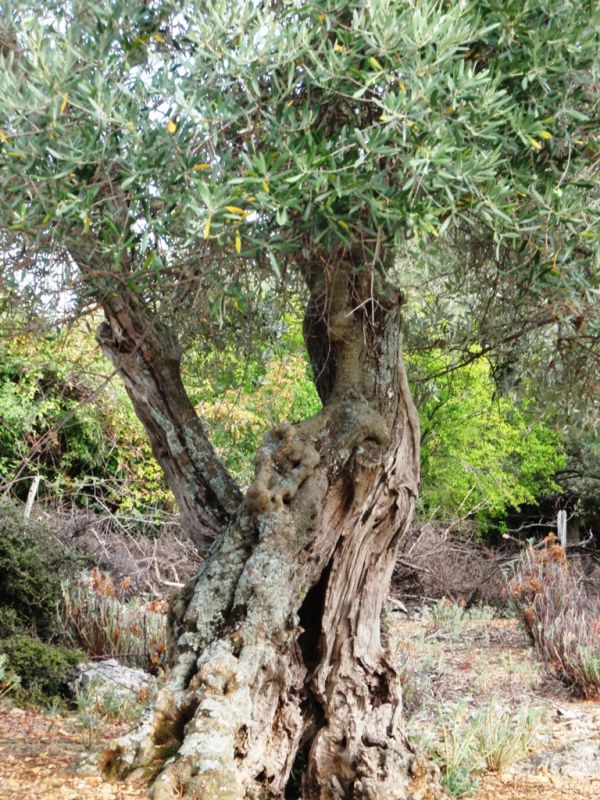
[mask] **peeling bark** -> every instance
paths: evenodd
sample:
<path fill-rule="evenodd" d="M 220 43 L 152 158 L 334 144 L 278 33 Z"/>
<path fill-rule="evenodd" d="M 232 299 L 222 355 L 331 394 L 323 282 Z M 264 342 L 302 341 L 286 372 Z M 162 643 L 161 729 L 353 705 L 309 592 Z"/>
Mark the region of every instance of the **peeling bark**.
<path fill-rule="evenodd" d="M 399 301 L 374 302 L 350 272 L 315 280 L 306 334 L 321 320 L 328 339 L 320 351 L 328 357 L 312 357 L 316 375 L 328 375 L 319 388 L 326 405 L 318 415 L 297 425 L 282 425 L 268 434 L 257 458 L 256 479 L 237 513 L 215 542 L 195 581 L 173 606 L 174 666 L 156 704 L 140 728 L 105 755 L 105 766 L 121 772 L 157 771 L 152 797 L 162 800 L 183 796 L 200 800 L 272 800 L 283 798 L 310 800 L 431 800 L 442 796 L 435 771 L 418 758 L 405 738 L 402 722 L 402 694 L 399 679 L 381 647 L 379 621 L 399 543 L 411 519 L 418 485 L 418 423 L 402 364 Z"/>
<path fill-rule="evenodd" d="M 114 297 L 103 302 L 106 320 L 98 329 L 98 342 L 114 365 L 123 381 L 136 413 L 144 426 L 154 453 L 165 474 L 179 508 L 184 529 L 201 549 L 205 549 L 239 507 L 242 497 L 238 487 L 216 454 L 184 389 L 181 377 L 181 348 L 171 331 L 161 323 L 151 319 L 139 308 L 122 298 Z"/>

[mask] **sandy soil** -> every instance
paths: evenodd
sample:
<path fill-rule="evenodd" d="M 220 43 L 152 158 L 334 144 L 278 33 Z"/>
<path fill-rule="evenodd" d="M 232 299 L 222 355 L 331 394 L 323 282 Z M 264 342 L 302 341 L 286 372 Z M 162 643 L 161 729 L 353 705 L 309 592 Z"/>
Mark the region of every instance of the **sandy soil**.
<path fill-rule="evenodd" d="M 94 771 L 82 774 L 77 768 L 82 757 L 92 749 L 110 741 L 126 729 L 123 725 L 102 724 L 90 731 L 73 714 L 57 715 L 53 716 L 30 709 L 0 709 L 0 800 L 140 800 L 148 797 L 144 785 L 108 781 Z"/>
<path fill-rule="evenodd" d="M 460 630 L 423 621 L 399 620 L 395 614 L 389 631 L 391 649 L 400 660 L 405 650 L 416 650 L 426 663 L 434 664 L 422 706 L 414 712 L 418 729 L 433 729 L 432 719 L 440 708 L 451 721 L 457 708 L 474 712 L 495 703 L 512 710 L 527 705 L 543 710 L 543 718 L 537 727 L 528 751 L 501 774 L 490 772 L 479 775 L 477 788 L 463 797 L 473 800 L 600 800 L 600 702 L 573 699 L 562 685 L 548 676 L 516 620 L 495 619 L 490 621 L 469 622 Z M 587 758 L 582 761 L 582 748 Z"/>

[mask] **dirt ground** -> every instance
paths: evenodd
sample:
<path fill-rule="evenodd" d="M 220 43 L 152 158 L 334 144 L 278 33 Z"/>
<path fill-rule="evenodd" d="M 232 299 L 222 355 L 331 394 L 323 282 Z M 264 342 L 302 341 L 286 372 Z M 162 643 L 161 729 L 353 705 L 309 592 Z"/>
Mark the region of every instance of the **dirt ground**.
<path fill-rule="evenodd" d="M 521 755 L 502 773 L 486 772 L 477 776 L 477 787 L 463 796 L 467 800 L 600 800 L 600 702 L 573 699 L 563 686 L 549 676 L 536 658 L 534 651 L 516 620 L 500 619 L 469 622 L 458 630 L 452 623 L 439 626 L 427 621 L 403 620 L 394 615 L 389 632 L 390 649 L 400 661 L 407 648 L 417 650 L 430 675 L 422 702 L 409 726 L 423 731 L 430 728 L 437 709 L 442 709 L 448 728 L 453 726 L 457 709 L 474 712 L 495 704 L 510 710 L 526 706 L 541 710 L 542 715 L 526 753 Z M 461 727 L 457 724 L 456 731 L 460 737 Z M 439 725 L 434 732 L 440 736 Z"/>
<path fill-rule="evenodd" d="M 387 633 L 392 656 L 400 662 L 409 653 L 415 656 L 420 670 L 425 676 L 419 688 L 421 695 L 410 724 L 416 729 L 427 730 L 430 737 L 440 736 L 432 720 L 441 708 L 446 720 L 453 719 L 456 710 L 466 713 L 496 701 L 515 709 L 526 703 L 545 708 L 543 720 L 532 739 L 528 752 L 501 774 L 488 772 L 478 777 L 478 787 L 465 796 L 469 800 L 600 800 L 600 702 L 574 700 L 556 683 L 546 677 L 525 637 L 514 620 L 486 620 L 469 622 L 461 627 L 452 623 L 434 624 L 429 620 L 404 618 L 395 613 L 388 615 Z M 140 800 L 148 796 L 144 785 L 107 781 L 93 771 L 81 773 L 76 766 L 86 754 L 108 742 L 125 730 L 125 725 L 103 722 L 93 726 L 87 725 L 74 713 L 52 715 L 28 709 L 0 708 L 0 800 Z M 599 758 L 582 760 L 581 752 L 588 754 L 598 747 Z"/>
<path fill-rule="evenodd" d="M 108 781 L 94 771 L 82 774 L 77 768 L 81 758 L 94 748 L 110 741 L 127 729 L 122 725 L 102 723 L 92 731 L 72 714 L 51 715 L 30 709 L 0 709 L 0 800 L 140 800 L 147 797 L 146 786 Z"/>

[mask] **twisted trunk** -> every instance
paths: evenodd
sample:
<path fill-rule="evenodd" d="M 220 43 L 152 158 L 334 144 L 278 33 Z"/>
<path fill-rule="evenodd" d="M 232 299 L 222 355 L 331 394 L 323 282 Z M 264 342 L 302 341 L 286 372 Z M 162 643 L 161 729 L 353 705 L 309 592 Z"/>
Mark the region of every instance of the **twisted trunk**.
<path fill-rule="evenodd" d="M 174 668 L 143 725 L 105 756 L 105 766 L 121 771 L 156 770 L 155 800 L 184 796 L 204 800 L 272 800 L 276 798 L 400 800 L 440 797 L 435 774 L 417 759 L 403 733 L 400 683 L 380 644 L 379 617 L 388 588 L 398 544 L 410 521 L 418 484 L 418 422 L 408 389 L 401 355 L 399 302 L 375 303 L 349 272 L 341 272 L 314 282 L 306 327 L 307 342 L 324 405 L 322 412 L 298 425 L 281 425 L 267 436 L 257 458 L 256 479 L 234 518 L 217 539 L 193 584 L 173 604 Z"/>

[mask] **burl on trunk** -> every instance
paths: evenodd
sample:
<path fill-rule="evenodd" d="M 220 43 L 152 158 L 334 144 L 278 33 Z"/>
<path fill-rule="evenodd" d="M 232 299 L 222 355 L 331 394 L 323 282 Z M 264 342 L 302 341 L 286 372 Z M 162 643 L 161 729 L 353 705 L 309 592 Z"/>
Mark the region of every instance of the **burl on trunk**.
<path fill-rule="evenodd" d="M 418 485 L 419 429 L 402 362 L 399 299 L 371 298 L 371 290 L 352 272 L 324 267 L 310 284 L 312 296 L 306 316 L 305 335 L 324 409 L 314 417 L 296 425 L 283 424 L 268 434 L 257 457 L 255 481 L 232 519 L 216 539 L 194 583 L 175 600 L 171 612 L 174 640 L 173 668 L 144 723 L 104 757 L 105 766 L 123 772 L 156 774 L 152 795 L 158 800 L 183 796 L 200 800 L 272 800 L 276 798 L 394 800 L 422 800 L 442 797 L 435 770 L 418 759 L 403 733 L 401 685 L 380 644 L 380 619 L 399 542 L 410 521 Z"/>

